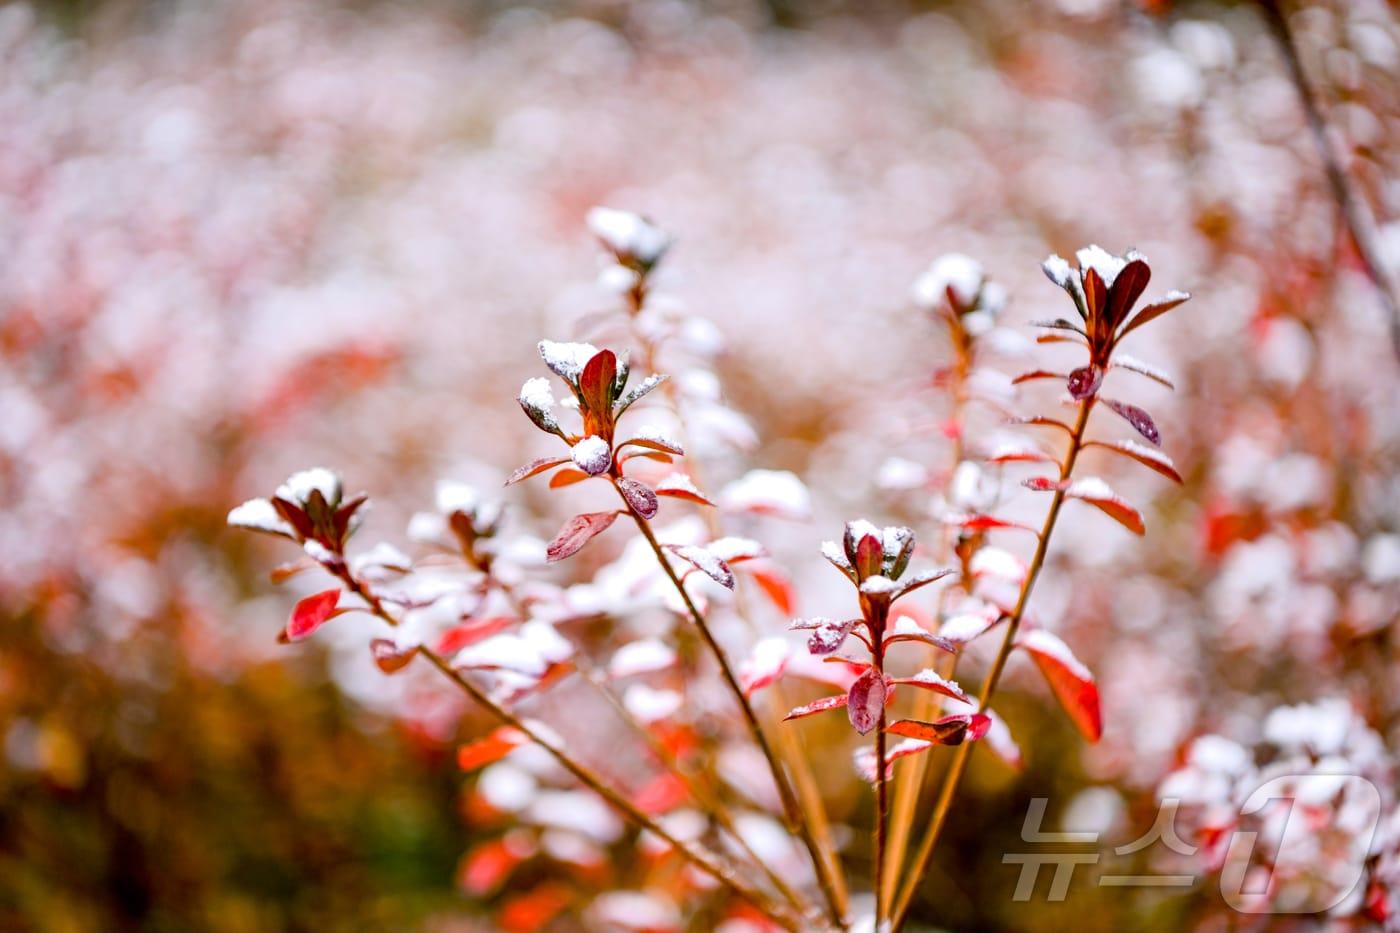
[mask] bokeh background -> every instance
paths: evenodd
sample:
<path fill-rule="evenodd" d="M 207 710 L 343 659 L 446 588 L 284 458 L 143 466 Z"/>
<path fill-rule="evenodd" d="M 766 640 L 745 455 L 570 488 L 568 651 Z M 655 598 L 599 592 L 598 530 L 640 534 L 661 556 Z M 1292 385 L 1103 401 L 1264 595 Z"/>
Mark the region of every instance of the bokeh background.
<path fill-rule="evenodd" d="M 1051 795 L 1051 815 L 1131 841 L 1152 824 L 1154 791 L 1198 734 L 1216 731 L 1252 748 L 1272 707 L 1344 698 L 1380 741 L 1370 766 L 1391 792 L 1400 707 L 1394 640 L 1400 596 L 1400 380 L 1384 306 L 1357 256 L 1276 41 L 1255 3 L 990 0 L 978 3 L 714 2 L 170 2 L 4 4 L 0 21 L 0 928 L 20 930 L 495 929 L 501 903 L 530 889 L 532 874 L 487 892 L 463 890 L 458 860 L 500 830 L 479 812 L 452 751 L 486 725 L 443 691 L 400 689 L 333 634 L 289 649 L 274 642 L 293 597 L 266 580 L 277 549 L 223 525 L 228 509 L 306 465 L 332 465 L 377 501 L 364 535 L 395 540 L 440 477 L 503 475 L 544 444 L 513 402 L 521 380 L 538 374 L 537 338 L 572 339 L 608 300 L 584 214 L 599 202 L 644 212 L 677 236 L 659 281 L 668 299 L 713 323 L 725 396 L 753 430 L 748 452 L 716 468 L 723 480 L 753 465 L 797 471 L 813 491 L 813 519 L 761 526 L 810 613 L 840 590 L 815 549 L 846 517 L 905 518 L 934 533 L 918 496 L 879 470 L 892 456 L 927 467 L 934 486 L 948 459 L 930 374 L 948 360 L 942 330 L 910 302 L 909 283 L 941 252 L 967 252 L 1010 291 L 1010 325 L 1063 313 L 1038 261 L 1092 242 L 1149 256 L 1155 294 L 1182 287 L 1197 296 L 1130 351 L 1174 372 L 1179 391 L 1138 388 L 1188 482 L 1180 489 L 1111 463 L 1099 466 L 1145 509 L 1150 534 L 1138 541 L 1096 514 L 1065 522 L 1035 604 L 1100 677 L 1107 735 L 1084 747 L 1029 669 L 1014 668 L 1001 706 L 1029 761 L 1021 775 L 979 760 L 916 917 L 954 929 L 1225 929 L 1214 888 L 1136 892 L 1075 885 L 1065 905 L 1011 903 L 1020 820 L 1028 797 Z M 1334 144 L 1391 277 L 1400 277 L 1400 21 L 1382 0 L 1308 0 L 1289 19 Z M 804 732 L 815 760 L 836 760 L 827 789 L 836 812 L 858 820 L 863 800 L 843 731 Z M 547 538 L 571 506 L 536 489 L 503 493 L 521 527 Z"/>

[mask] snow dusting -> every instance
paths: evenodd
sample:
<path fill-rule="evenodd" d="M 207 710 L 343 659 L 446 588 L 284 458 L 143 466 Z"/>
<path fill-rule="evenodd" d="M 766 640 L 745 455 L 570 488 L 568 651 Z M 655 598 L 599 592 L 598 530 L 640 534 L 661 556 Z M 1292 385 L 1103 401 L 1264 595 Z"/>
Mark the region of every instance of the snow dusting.
<path fill-rule="evenodd" d="M 611 449 L 605 440 L 595 435 L 590 435 L 574 445 L 571 452 L 572 460 L 584 473 L 593 476 L 605 473 L 611 465 Z"/>
<path fill-rule="evenodd" d="M 230 526 L 259 531 L 291 537 L 295 536 L 294 529 L 278 513 L 270 500 L 263 498 L 255 498 L 241 504 L 228 513 L 227 522 Z"/>

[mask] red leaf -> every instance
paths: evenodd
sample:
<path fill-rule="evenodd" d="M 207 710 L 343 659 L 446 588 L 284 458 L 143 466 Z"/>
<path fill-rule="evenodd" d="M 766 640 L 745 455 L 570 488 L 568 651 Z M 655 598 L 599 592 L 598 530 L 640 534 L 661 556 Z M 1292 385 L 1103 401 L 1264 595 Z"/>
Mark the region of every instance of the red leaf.
<path fill-rule="evenodd" d="M 458 873 L 458 883 L 466 893 L 480 897 L 497 889 L 522 860 L 517 848 L 501 838 L 477 846 L 464 855 Z"/>
<path fill-rule="evenodd" d="M 659 502 L 656 495 L 651 488 L 636 480 L 622 476 L 618 481 L 618 486 L 623 496 L 633 510 L 644 519 L 650 519 L 655 516 L 659 508 Z"/>
<path fill-rule="evenodd" d="M 681 456 L 684 452 L 683 448 L 674 442 L 659 436 L 638 436 L 624 441 L 618 445 L 619 449 L 626 446 L 636 446 L 659 452 Z"/>
<path fill-rule="evenodd" d="M 437 647 L 437 653 L 450 657 L 462 649 L 485 639 L 514 624 L 517 620 L 511 617 L 490 617 L 479 619 L 473 619 L 448 629 L 441 634 Z"/>
<path fill-rule="evenodd" d="M 472 771 L 498 761 L 514 749 L 527 741 L 526 736 L 517 729 L 504 726 L 496 729 L 486 737 L 459 747 L 457 754 L 458 767 L 464 771 Z"/>
<path fill-rule="evenodd" d="M 1189 299 L 1190 295 L 1184 292 L 1173 291 L 1157 301 L 1146 306 L 1133 318 L 1121 332 L 1120 337 L 1125 336 L 1132 331 L 1161 315 L 1175 308 Z"/>
<path fill-rule="evenodd" d="M 660 481 L 655 488 L 655 493 L 659 496 L 667 496 L 682 499 L 699 505 L 714 506 L 714 502 L 698 489 L 688 475 L 681 473 L 672 473 Z"/>
<path fill-rule="evenodd" d="M 1175 389 L 1174 383 L 1168 375 L 1160 370 L 1146 363 L 1123 354 L 1118 353 L 1110 364 L 1110 368 L 1124 369 L 1149 378 L 1170 389 Z"/>
<path fill-rule="evenodd" d="M 1012 380 L 1013 385 L 1017 385 L 1034 380 L 1053 379 L 1066 379 L 1066 374 L 1042 369 L 1038 369 L 1022 373 Z"/>
<path fill-rule="evenodd" d="M 1027 524 L 1003 519 L 988 515 L 979 514 L 959 517 L 950 517 L 944 521 L 970 531 L 1001 529 L 1015 529 L 1028 531 L 1038 534 L 1038 530 Z"/>
<path fill-rule="evenodd" d="M 604 349 L 595 354 L 585 365 L 579 379 L 579 387 L 585 409 L 598 415 L 611 414 L 617 362 L 616 356 L 612 351 Z"/>
<path fill-rule="evenodd" d="M 1084 446 L 1094 446 L 1117 452 L 1131 458 L 1180 484 L 1183 480 L 1169 457 L 1157 450 L 1143 446 L 1132 441 L 1107 442 L 1089 441 Z"/>
<path fill-rule="evenodd" d="M 932 669 L 925 669 L 912 677 L 891 679 L 891 683 L 917 687 L 941 694 L 945 696 L 965 702 L 969 701 L 968 696 L 957 683 L 944 678 Z"/>
<path fill-rule="evenodd" d="M 1053 427 L 1063 431 L 1068 435 L 1073 436 L 1074 432 L 1070 426 L 1059 420 L 1043 416 L 1009 418 L 1007 424 L 1019 425 Z"/>
<path fill-rule="evenodd" d="M 1107 319 L 1110 330 L 1114 329 L 1120 324 L 1125 321 L 1133 306 L 1141 296 L 1150 279 L 1150 268 L 1142 259 L 1135 259 L 1127 264 L 1116 276 L 1108 294 Z"/>
<path fill-rule="evenodd" d="M 790 580 L 778 570 L 767 566 L 757 567 L 749 565 L 747 571 L 768 598 L 783 615 L 792 615 L 795 611 L 795 595 Z"/>
<path fill-rule="evenodd" d="M 739 677 L 741 687 L 745 694 L 749 695 L 773 683 L 781 677 L 787 668 L 789 660 L 789 648 L 783 639 L 774 637 L 761 640 L 753 648 L 748 658 L 740 664 Z"/>
<path fill-rule="evenodd" d="M 834 709 L 846 707 L 849 700 L 849 694 L 841 694 L 822 698 L 811 703 L 794 708 L 784 717 L 784 721 L 801 718 Z"/>
<path fill-rule="evenodd" d="M 1064 480 L 1057 480 L 1051 477 L 1041 476 L 1036 476 L 1025 479 L 1022 483 L 1025 487 L 1034 491 L 1057 491 L 1068 487 L 1068 481 Z"/>
<path fill-rule="evenodd" d="M 539 933 L 570 904 L 571 892 L 562 883 L 544 882 L 528 892 L 512 897 L 502 904 L 498 916 L 498 926 L 506 933 Z"/>
<path fill-rule="evenodd" d="M 847 712 L 850 723 L 860 734 L 867 734 L 875 728 L 887 699 L 887 686 L 881 675 L 872 668 L 868 670 L 852 684 L 848 692 Z"/>
<path fill-rule="evenodd" d="M 1091 673 L 1073 654 L 1061 639 L 1044 630 L 1029 630 L 1018 637 L 1016 645 L 1029 652 L 1048 682 L 1058 701 L 1080 733 L 1091 742 L 1097 741 L 1102 733 L 1099 693 Z"/>
<path fill-rule="evenodd" d="M 306 597 L 298 602 L 294 608 L 284 633 L 287 640 L 294 641 L 307 637 L 334 615 L 342 590 L 335 588 Z"/>
<path fill-rule="evenodd" d="M 588 474 L 574 468 L 560 469 L 550 477 L 549 488 L 563 488 L 591 478 Z"/>
<path fill-rule="evenodd" d="M 411 662 L 417 651 L 417 647 L 402 649 L 393 641 L 389 639 L 378 638 L 371 641 L 370 646 L 373 659 L 383 673 L 392 674 L 404 668 Z"/>
<path fill-rule="evenodd" d="M 607 529 L 616 520 L 618 513 L 614 511 L 578 514 L 568 521 L 547 547 L 547 561 L 554 562 L 565 559 L 576 553 L 594 537 Z"/>
<path fill-rule="evenodd" d="M 1126 420 L 1145 438 L 1155 446 L 1161 446 L 1161 436 L 1153 420 L 1149 414 L 1139 407 L 1111 399 L 1103 398 L 1104 403 Z"/>
<path fill-rule="evenodd" d="M 981 738 L 990 726 L 990 717 L 977 713 L 967 714 L 951 715 L 932 722 L 906 719 L 889 724 L 885 732 L 941 745 L 958 745 L 967 739 L 975 740 Z"/>
<path fill-rule="evenodd" d="M 1095 506 L 1136 534 L 1141 535 L 1145 534 L 1145 525 L 1139 512 L 1119 497 L 1102 481 L 1095 478 L 1086 478 L 1073 483 L 1065 492 L 1066 497 L 1079 499 Z"/>
<path fill-rule="evenodd" d="M 657 776 L 633 794 L 632 801 L 642 812 L 651 815 L 663 814 L 671 811 L 688 799 L 689 792 L 685 782 L 677 774 L 666 772 Z"/>
<path fill-rule="evenodd" d="M 569 462 L 569 458 L 547 457 L 534 460 L 516 469 L 507 480 L 505 485 L 510 486 L 557 466 Z"/>

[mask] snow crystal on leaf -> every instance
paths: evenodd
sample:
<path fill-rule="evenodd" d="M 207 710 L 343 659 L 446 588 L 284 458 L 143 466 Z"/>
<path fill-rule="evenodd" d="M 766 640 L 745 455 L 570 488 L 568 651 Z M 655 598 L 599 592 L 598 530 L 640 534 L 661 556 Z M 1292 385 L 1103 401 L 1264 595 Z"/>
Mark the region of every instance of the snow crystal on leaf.
<path fill-rule="evenodd" d="M 882 575 L 874 575 L 866 579 L 861 583 L 860 590 L 864 595 L 887 595 L 896 591 L 900 588 L 898 583 Z"/>
<path fill-rule="evenodd" d="M 656 639 L 645 639 L 624 645 L 615 652 L 609 662 L 608 671 L 610 676 L 619 679 L 639 674 L 650 673 L 668 669 L 676 663 L 677 655 L 671 647 Z"/>
<path fill-rule="evenodd" d="M 617 409 L 619 414 L 627 409 L 635 402 L 652 391 L 658 386 L 667 380 L 667 376 L 663 374 L 652 374 L 624 395 L 618 404 Z"/>
<path fill-rule="evenodd" d="M 592 476 L 600 475 L 608 470 L 611 464 L 611 451 L 607 442 L 599 436 L 591 435 L 574 444 L 571 453 L 574 463 L 584 472 Z"/>
<path fill-rule="evenodd" d="M 811 501 L 809 490 L 796 475 L 789 471 L 759 469 L 750 471 L 724 488 L 720 496 L 721 506 L 730 511 L 746 511 L 798 520 L 810 517 Z"/>
<path fill-rule="evenodd" d="M 1018 581 L 1023 579 L 1027 568 L 1021 560 L 1005 549 L 985 545 L 975 553 L 970 564 L 970 568 L 975 576 L 991 576 L 1009 580 Z"/>
<path fill-rule="evenodd" d="M 939 630 L 941 636 L 954 642 L 963 643 L 969 641 L 986 631 L 993 621 L 984 615 L 975 613 L 963 613 L 952 616 L 945 620 Z"/>
<path fill-rule="evenodd" d="M 1055 284 L 1062 288 L 1070 288 L 1072 270 L 1067 261 L 1057 255 L 1053 254 L 1042 262 L 1042 268 L 1047 277 Z"/>
<path fill-rule="evenodd" d="M 282 535 L 288 537 L 294 537 L 294 530 L 290 524 L 283 520 L 269 499 L 255 498 L 241 504 L 228 513 L 227 522 L 230 526 Z"/>
<path fill-rule="evenodd" d="M 712 579 L 729 589 L 733 589 L 735 584 L 733 573 L 724 561 L 705 548 L 692 545 L 682 545 L 670 547 L 674 554 L 690 563 Z"/>
<path fill-rule="evenodd" d="M 849 571 L 852 569 L 849 561 L 841 547 L 835 541 L 823 541 L 820 549 L 823 556 L 829 561 L 842 570 Z"/>
<path fill-rule="evenodd" d="M 537 345 L 542 358 L 549 369 L 571 384 L 576 384 L 585 364 L 600 351 L 592 345 L 585 343 L 558 342 L 543 340 Z"/>
<path fill-rule="evenodd" d="M 961 253 L 948 253 L 936 259 L 916 281 L 913 287 L 914 300 L 922 307 L 929 309 L 937 308 L 947 300 L 947 294 L 950 288 L 957 303 L 964 307 L 970 306 L 976 299 L 984 281 L 983 267 L 976 260 Z"/>
<path fill-rule="evenodd" d="M 759 542 L 748 538 L 730 536 L 717 539 L 709 544 L 707 548 L 714 555 L 727 563 L 731 563 L 744 560 L 761 558 L 767 556 L 767 551 Z"/>
<path fill-rule="evenodd" d="M 319 491 L 327 503 L 331 505 L 337 504 L 341 497 L 341 481 L 338 475 L 329 469 L 319 467 L 297 472 L 291 475 L 276 491 L 277 497 L 303 505 L 307 503 L 313 491 Z"/>
<path fill-rule="evenodd" d="M 646 265 L 654 264 L 670 245 L 670 236 L 665 232 L 636 213 L 600 206 L 591 209 L 587 215 L 587 223 L 591 232 L 610 249 L 623 256 L 633 258 Z"/>
<path fill-rule="evenodd" d="M 1119 274 L 1126 266 L 1130 260 L 1130 256 L 1116 257 L 1094 243 L 1077 251 L 1076 256 L 1082 274 L 1089 269 L 1095 270 L 1104 282 L 1105 287 L 1111 287 Z"/>
<path fill-rule="evenodd" d="M 663 430 L 654 426 L 646 426 L 631 434 L 629 440 L 653 443 L 676 452 L 684 452 L 681 444 Z"/>
<path fill-rule="evenodd" d="M 1110 500 L 1117 499 L 1116 495 L 1106 482 L 1096 477 L 1085 477 L 1073 482 L 1066 491 L 1066 496 L 1085 499 L 1105 499 Z"/>
<path fill-rule="evenodd" d="M 669 717 L 679 710 L 682 704 L 682 697 L 678 692 L 664 689 L 654 689 L 644 684 L 633 684 L 626 689 L 623 698 L 624 707 L 637 719 L 645 723 L 651 723 Z"/>
<path fill-rule="evenodd" d="M 306 554 L 314 560 L 323 564 L 333 564 L 337 559 L 335 553 L 318 541 L 314 540 L 308 540 L 303 543 L 303 549 Z"/>
<path fill-rule="evenodd" d="M 541 412 L 549 412 L 556 404 L 551 385 L 546 377 L 534 377 L 529 379 L 523 384 L 519 394 L 519 400 L 522 405 Z"/>
<path fill-rule="evenodd" d="M 451 481 L 441 481 L 436 484 L 435 501 L 437 509 L 444 514 L 449 515 L 458 512 L 469 514 L 475 511 L 480 501 L 480 495 L 474 487 L 463 483 Z"/>

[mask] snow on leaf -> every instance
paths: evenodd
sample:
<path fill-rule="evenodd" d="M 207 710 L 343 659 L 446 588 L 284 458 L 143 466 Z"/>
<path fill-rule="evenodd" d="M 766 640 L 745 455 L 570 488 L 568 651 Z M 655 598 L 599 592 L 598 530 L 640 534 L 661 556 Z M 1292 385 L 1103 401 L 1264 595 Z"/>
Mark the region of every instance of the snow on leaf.
<path fill-rule="evenodd" d="M 1105 398 L 1104 403 L 1112 410 L 1130 423 L 1135 430 L 1155 446 L 1161 446 L 1161 436 L 1151 416 L 1144 410 L 1136 406 L 1111 399 Z"/>
<path fill-rule="evenodd" d="M 677 653 L 668 645 L 657 639 L 644 639 L 626 644 L 614 652 L 608 663 L 608 675 L 616 680 L 637 675 L 653 673 L 669 669 L 677 663 Z"/>
<path fill-rule="evenodd" d="M 901 597 L 915 590 L 944 578 L 957 572 L 949 567 L 940 569 L 920 571 L 902 582 L 897 595 Z"/>
<path fill-rule="evenodd" d="M 473 771 L 499 760 L 516 748 L 528 741 L 524 733 L 517 729 L 503 726 L 496 729 L 486 737 L 458 747 L 457 756 L 458 767 L 464 771 Z"/>
<path fill-rule="evenodd" d="M 615 408 L 615 415 L 619 416 L 629 408 L 637 401 L 648 394 L 667 380 L 668 376 L 664 374 L 651 374 L 645 379 L 622 397 Z"/>
<path fill-rule="evenodd" d="M 1024 632 L 1017 638 L 1016 645 L 1030 653 L 1048 682 L 1058 701 L 1080 733 L 1091 742 L 1097 741 L 1102 733 L 1099 693 L 1092 674 L 1075 656 L 1063 641 L 1048 631 L 1035 629 Z"/>
<path fill-rule="evenodd" d="M 383 673 L 392 674 L 404 668 L 411 662 L 417 651 L 418 647 L 403 648 L 391 639 L 381 638 L 371 639 L 370 647 L 373 660 Z"/>
<path fill-rule="evenodd" d="M 604 439 L 596 435 L 590 435 L 577 442 L 572 448 L 571 457 L 580 470 L 592 476 L 604 474 L 611 465 L 611 449 Z"/>
<path fill-rule="evenodd" d="M 358 555 L 350 563 L 356 575 L 386 570 L 395 573 L 408 573 L 412 568 L 412 559 L 394 546 L 386 542 L 380 542 L 368 550 Z"/>
<path fill-rule="evenodd" d="M 527 415 L 541 430 L 562 436 L 563 431 L 553 412 L 556 402 L 548 379 L 543 377 L 535 377 L 528 380 L 523 384 L 518 397 L 518 402 Z"/>
<path fill-rule="evenodd" d="M 644 266 L 650 266 L 659 260 L 671 243 L 670 236 L 663 230 L 641 216 L 632 212 L 599 206 L 590 209 L 586 217 L 586 222 L 591 232 L 610 250 L 625 259 L 632 259 Z"/>
<path fill-rule="evenodd" d="M 1128 257 L 1115 256 L 1096 244 L 1092 244 L 1077 251 L 1076 256 L 1082 275 L 1089 270 L 1095 271 L 1101 278 L 1105 288 L 1110 288 L 1129 261 Z"/>
<path fill-rule="evenodd" d="M 1035 491 L 1057 491 L 1068 488 L 1069 480 L 1059 480 L 1046 476 L 1034 476 L 1023 480 L 1022 484 L 1025 488 Z"/>
<path fill-rule="evenodd" d="M 1010 442 L 1005 442 L 997 445 L 986 458 L 986 463 L 1035 462 L 1057 462 L 1054 457 L 1034 446 L 1029 444 Z"/>
<path fill-rule="evenodd" d="M 1024 561 L 1004 549 L 988 546 L 978 548 L 970 563 L 970 569 L 974 577 L 982 577 L 989 576 L 1017 582 L 1022 581 L 1028 568 Z"/>
<path fill-rule="evenodd" d="M 554 562 L 565 559 L 576 553 L 591 539 L 605 530 L 614 522 L 618 515 L 616 511 L 577 514 L 567 522 L 547 547 L 547 561 Z"/>
<path fill-rule="evenodd" d="M 1141 535 L 1145 534 L 1145 526 L 1140 513 L 1125 501 L 1116 495 L 1104 481 L 1095 477 L 1087 477 L 1073 482 L 1065 492 L 1065 497 L 1083 500 L 1095 506 L 1136 534 Z"/>
<path fill-rule="evenodd" d="M 342 495 L 342 486 L 340 478 L 334 471 L 321 467 L 317 467 L 293 473 L 276 491 L 277 497 L 306 506 L 313 492 L 319 492 L 326 503 L 333 507 L 339 503 Z"/>
<path fill-rule="evenodd" d="M 1093 446 L 1117 452 L 1127 456 L 1180 484 L 1183 480 L 1169 457 L 1160 451 L 1143 445 L 1131 440 L 1113 442 L 1090 441 L 1084 446 Z"/>
<path fill-rule="evenodd" d="M 967 702 L 968 696 L 957 683 L 943 677 L 931 668 L 927 668 L 910 677 L 906 678 L 895 678 L 891 682 L 895 684 L 910 685 L 935 692 L 951 698 Z"/>
<path fill-rule="evenodd" d="M 869 596 L 889 596 L 899 591 L 900 587 L 898 583 L 882 575 L 874 575 L 863 580 L 860 586 L 860 593 Z"/>
<path fill-rule="evenodd" d="M 949 652 L 956 652 L 957 648 L 956 644 L 943 635 L 932 635 L 906 614 L 896 618 L 892 627 L 886 630 L 884 637 L 884 644 L 889 645 L 904 642 L 914 641 L 930 645 Z"/>
<path fill-rule="evenodd" d="M 790 650 L 786 640 L 777 637 L 763 639 L 756 643 L 749 656 L 740 666 L 739 675 L 741 686 L 745 694 L 749 695 L 775 682 L 783 673 L 787 666 L 790 654 Z"/>
<path fill-rule="evenodd" d="M 666 496 L 682 499 L 700 505 L 713 506 L 714 502 L 698 489 L 689 476 L 683 473 L 672 473 L 661 480 L 656 486 L 655 491 L 658 496 Z"/>
<path fill-rule="evenodd" d="M 813 631 L 807 642 L 809 652 L 813 655 L 828 655 L 838 650 L 845 642 L 859 620 L 832 621 L 826 620 Z"/>
<path fill-rule="evenodd" d="M 749 538 L 727 536 L 711 542 L 707 547 L 716 556 L 730 564 L 766 557 L 768 553 L 761 543 Z"/>
<path fill-rule="evenodd" d="M 618 488 L 629 505 L 638 515 L 645 519 L 651 519 L 656 515 L 659 508 L 659 502 L 655 493 L 646 485 L 636 480 L 626 477 L 622 477 L 617 480 Z"/>
<path fill-rule="evenodd" d="M 829 710 L 846 707 L 849 699 L 848 693 L 843 693 L 838 695 L 828 696 L 790 710 L 784 718 L 785 721 L 801 718 Z"/>
<path fill-rule="evenodd" d="M 823 541 L 821 545 L 821 555 L 848 576 L 853 576 L 854 570 L 850 562 L 841 547 L 834 541 Z"/>
<path fill-rule="evenodd" d="M 796 475 L 789 471 L 753 470 L 726 486 L 719 497 L 720 506 L 728 511 L 767 515 L 801 521 L 811 516 L 811 500 L 809 490 Z"/>
<path fill-rule="evenodd" d="M 241 504 L 228 513 L 227 522 L 230 526 L 272 534 L 294 539 L 295 532 L 292 526 L 282 518 L 269 499 L 256 497 Z"/>
<path fill-rule="evenodd" d="M 681 445 L 662 431 L 656 428 L 644 428 L 629 439 L 622 442 L 619 446 L 635 446 L 680 456 L 684 455 L 684 451 Z"/>
<path fill-rule="evenodd" d="M 506 633 L 495 635 L 462 649 L 450 661 L 454 667 L 471 670 L 500 670 L 535 678 L 544 676 L 551 662 L 532 641 L 523 635 Z"/>
<path fill-rule="evenodd" d="M 551 457 L 546 457 L 530 461 L 518 468 L 510 475 L 505 484 L 507 486 L 513 485 L 550 469 L 568 462 L 569 458 Z"/>
<path fill-rule="evenodd" d="M 948 253 L 937 258 L 915 282 L 913 288 L 913 300 L 922 308 L 931 310 L 941 307 L 951 299 L 954 309 L 968 309 L 976 300 L 983 284 L 984 274 L 982 266 L 975 259 L 960 253 Z"/>
<path fill-rule="evenodd" d="M 989 630 L 997 622 L 997 617 L 982 613 L 971 612 L 954 615 L 945 620 L 939 630 L 939 635 L 956 645 L 965 644 Z"/>
<path fill-rule="evenodd" d="M 1059 256 L 1053 254 L 1042 262 L 1042 269 L 1047 277 L 1055 284 L 1061 288 L 1068 289 L 1073 278 L 1073 271 L 1068 262 Z"/>
<path fill-rule="evenodd" d="M 877 726 L 887 698 L 887 686 L 882 676 L 872 668 L 868 670 L 852 684 L 848 692 L 847 712 L 849 721 L 854 729 L 862 735 L 867 734 Z"/>
<path fill-rule="evenodd" d="M 558 342 L 543 340 L 538 343 L 538 349 L 542 358 L 549 369 L 572 386 L 576 387 L 579 378 L 586 363 L 598 354 L 598 349 L 591 344 L 581 343 Z"/>
<path fill-rule="evenodd" d="M 334 615 L 342 592 L 338 587 L 305 597 L 296 604 L 284 632 L 285 638 L 290 641 L 300 640 L 308 636 Z"/>
<path fill-rule="evenodd" d="M 893 775 L 893 765 L 899 759 L 924 752 L 933 747 L 935 743 L 914 739 L 906 739 L 889 747 L 886 752 L 886 770 L 885 779 L 889 780 Z M 868 783 L 875 783 L 878 764 L 876 750 L 869 746 L 862 746 L 854 751 L 853 760 L 857 774 Z"/>
<path fill-rule="evenodd" d="M 1167 373 L 1149 364 L 1118 351 L 1114 356 L 1109 368 L 1121 368 L 1147 377 L 1171 389 L 1175 388 L 1174 382 Z"/>
<path fill-rule="evenodd" d="M 637 683 L 628 687 L 623 696 L 623 704 L 631 715 L 643 723 L 652 723 L 671 716 L 680 709 L 683 701 L 681 694 L 673 690 L 661 689 L 654 689 L 642 683 Z"/>
<path fill-rule="evenodd" d="M 724 561 L 705 548 L 692 545 L 666 545 L 668 549 L 677 556 L 705 574 L 716 582 L 729 589 L 734 589 L 735 583 L 733 572 Z"/>

